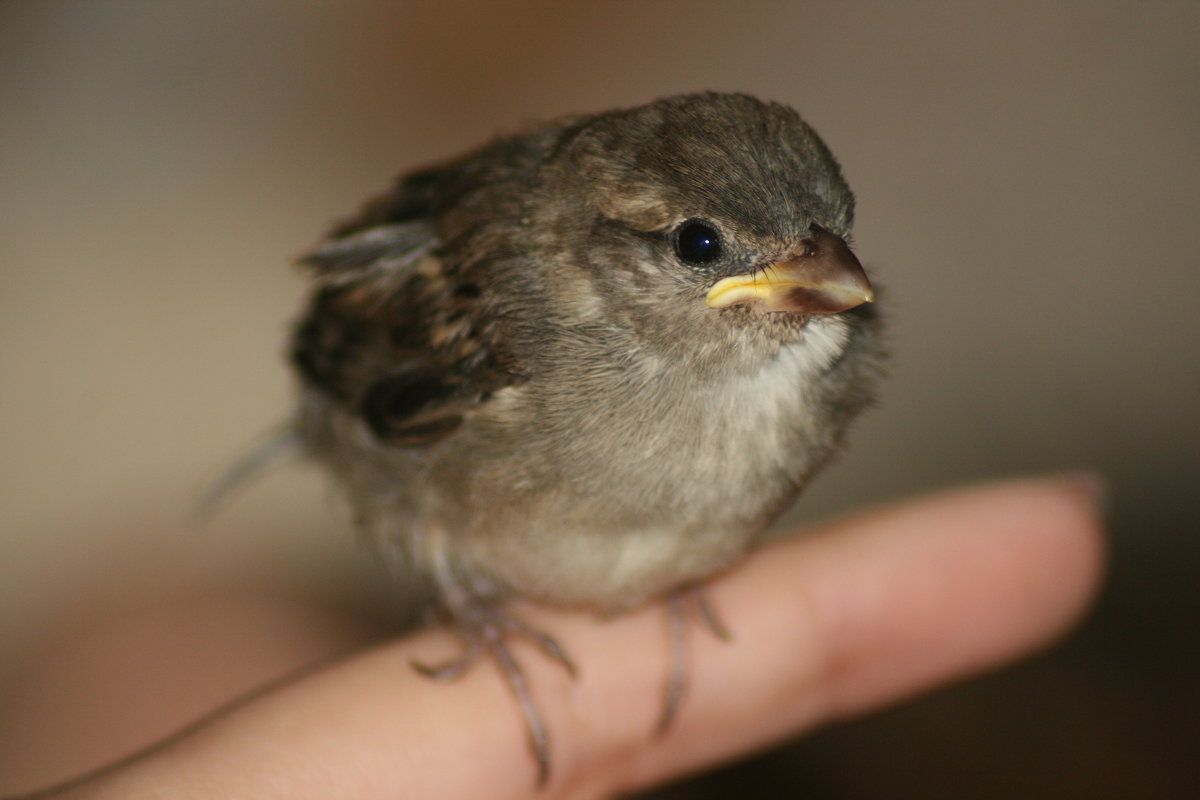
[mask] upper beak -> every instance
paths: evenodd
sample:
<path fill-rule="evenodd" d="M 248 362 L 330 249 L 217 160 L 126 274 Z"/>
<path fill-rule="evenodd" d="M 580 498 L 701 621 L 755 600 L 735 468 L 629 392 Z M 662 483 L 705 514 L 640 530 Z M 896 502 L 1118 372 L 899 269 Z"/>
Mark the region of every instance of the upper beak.
<path fill-rule="evenodd" d="M 805 251 L 749 274 L 728 277 L 716 283 L 706 295 L 707 305 L 714 308 L 723 308 L 739 304 L 760 303 L 764 311 L 828 314 L 841 312 L 874 300 L 874 293 L 859 261 L 840 237 L 814 225 L 812 235 L 803 240 Z"/>

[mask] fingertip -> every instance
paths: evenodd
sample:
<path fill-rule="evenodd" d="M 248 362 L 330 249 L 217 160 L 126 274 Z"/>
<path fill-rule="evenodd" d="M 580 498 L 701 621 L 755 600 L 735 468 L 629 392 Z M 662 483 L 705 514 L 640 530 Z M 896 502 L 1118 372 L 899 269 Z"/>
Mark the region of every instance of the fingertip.
<path fill-rule="evenodd" d="M 1047 615 L 1042 633 L 1045 641 L 1052 641 L 1076 623 L 1092 605 L 1101 590 L 1107 566 L 1107 544 L 1105 519 L 1110 503 L 1107 481 L 1099 473 L 1091 471 L 1073 471 L 1030 480 L 1013 482 L 1015 504 L 1022 505 L 1031 519 L 1016 533 L 1031 538 L 1030 548 L 1038 546 L 1045 575 L 1046 608 L 1055 612 Z"/>
<path fill-rule="evenodd" d="M 860 552 L 876 554 L 868 579 L 888 587 L 872 593 L 859 589 L 874 605 L 862 604 L 852 607 L 859 619 L 869 622 L 853 651 L 860 671 L 846 670 L 846 684 L 836 688 L 845 711 L 854 713 L 928 686 L 1004 664 L 1050 644 L 1076 624 L 1089 608 L 1102 583 L 1106 552 L 1101 511 L 1104 481 L 1097 475 L 1079 472 L 999 481 L 923 498 L 858 519 L 851 535 L 861 537 Z M 836 621 L 852 633 L 830 633 L 834 641 L 854 640 L 855 618 Z M 889 662 L 892 669 L 880 671 L 871 665 Z M 880 636 L 880 629 L 896 632 L 889 638 Z M 857 571 L 869 560 L 861 554 Z"/>
<path fill-rule="evenodd" d="M 1103 481 L 1091 474 L 1075 474 L 1016 479 L 958 489 L 855 515 L 761 552 L 715 588 L 739 638 L 734 647 L 749 649 L 770 641 L 770 649 L 757 648 L 757 676 L 790 674 L 793 686 L 805 686 L 806 702 L 793 706 L 793 728 L 864 711 L 931 686 L 1015 659 L 1058 638 L 1086 612 L 1102 581 L 1105 549 L 1100 509 Z M 763 705 L 779 709 L 778 696 Z"/>

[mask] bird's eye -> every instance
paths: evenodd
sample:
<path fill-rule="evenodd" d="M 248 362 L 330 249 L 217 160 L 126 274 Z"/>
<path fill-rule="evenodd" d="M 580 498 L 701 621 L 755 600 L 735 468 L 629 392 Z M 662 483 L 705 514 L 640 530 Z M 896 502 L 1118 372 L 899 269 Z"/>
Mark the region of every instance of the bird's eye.
<path fill-rule="evenodd" d="M 674 236 L 674 249 L 678 258 L 687 264 L 696 265 L 708 264 L 721 257 L 723 249 L 721 237 L 717 229 L 712 225 L 702 220 L 688 220 L 678 227 Z"/>

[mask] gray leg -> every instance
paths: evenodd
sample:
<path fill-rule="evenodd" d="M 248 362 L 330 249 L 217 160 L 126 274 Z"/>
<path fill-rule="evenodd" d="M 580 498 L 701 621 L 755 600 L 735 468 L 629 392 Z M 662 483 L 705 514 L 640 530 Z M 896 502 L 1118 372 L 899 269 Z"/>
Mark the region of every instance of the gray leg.
<path fill-rule="evenodd" d="M 548 782 L 550 767 L 550 740 L 543 718 L 532 697 L 525 674 L 520 664 L 513 656 L 507 642 L 509 636 L 521 636 L 531 641 L 549 658 L 561 664 L 573 678 L 577 676 L 577 668 L 554 638 L 532 628 L 506 612 L 492 599 L 477 596 L 465 589 L 449 568 L 434 571 L 442 606 L 450 616 L 453 625 L 465 644 L 463 656 L 439 665 L 428 665 L 413 661 L 413 667 L 422 674 L 437 680 L 452 680 L 462 675 L 484 655 L 492 659 L 517 700 L 524 720 L 531 750 L 537 763 L 539 788 Z"/>
<path fill-rule="evenodd" d="M 702 586 L 694 586 L 674 592 L 667 599 L 669 655 L 669 666 L 664 691 L 664 702 L 656 729 L 657 735 L 661 736 L 667 732 L 681 705 L 686 694 L 689 675 L 687 653 L 687 629 L 689 605 L 693 607 L 698 622 L 720 639 L 727 641 L 731 638 L 727 628 L 713 611 Z"/>

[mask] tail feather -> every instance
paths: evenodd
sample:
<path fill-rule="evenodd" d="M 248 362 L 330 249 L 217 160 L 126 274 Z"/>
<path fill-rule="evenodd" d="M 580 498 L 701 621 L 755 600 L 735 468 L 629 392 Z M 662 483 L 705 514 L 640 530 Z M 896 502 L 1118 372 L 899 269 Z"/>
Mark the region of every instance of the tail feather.
<path fill-rule="evenodd" d="M 295 423 L 290 421 L 269 431 L 252 444 L 213 480 L 204 487 L 196 504 L 197 512 L 201 517 L 208 517 L 235 492 L 273 467 L 299 454 L 301 450 L 301 440 Z"/>

